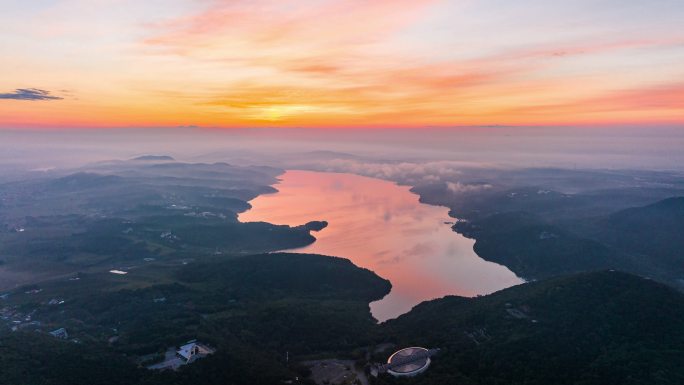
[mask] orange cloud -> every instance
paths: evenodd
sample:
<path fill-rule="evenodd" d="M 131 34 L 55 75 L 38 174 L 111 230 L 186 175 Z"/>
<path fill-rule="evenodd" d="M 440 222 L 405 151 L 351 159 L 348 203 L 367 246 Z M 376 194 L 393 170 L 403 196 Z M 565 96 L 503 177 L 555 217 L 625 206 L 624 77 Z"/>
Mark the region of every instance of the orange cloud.
<path fill-rule="evenodd" d="M 573 114 L 576 120 L 588 122 L 600 121 L 603 116 L 614 116 L 617 112 L 620 116 L 611 119 L 618 122 L 642 121 L 646 118 L 657 122 L 680 121 L 684 108 L 684 82 L 675 84 L 657 85 L 642 88 L 610 91 L 598 96 L 573 100 L 562 103 L 554 103 L 520 106 L 497 112 L 502 115 L 510 115 L 525 116 L 532 120 L 559 123 L 558 118 Z"/>
<path fill-rule="evenodd" d="M 0 125 L 171 126 L 191 124 L 218 127 L 257 126 L 431 126 L 618 122 L 684 121 L 680 83 L 667 85 L 666 80 L 684 76 L 684 72 L 669 63 L 672 54 L 684 41 L 678 34 L 637 36 L 633 34 L 577 35 L 526 41 L 523 37 L 502 46 L 474 48 L 468 43 L 474 36 L 462 31 L 442 41 L 433 37 L 430 31 L 450 26 L 431 25 L 431 14 L 456 3 L 434 0 L 392 0 L 249 1 L 206 0 L 203 8 L 161 21 L 146 22 L 133 41 L 114 45 L 100 44 L 78 55 L 79 42 L 68 41 L 68 55 L 55 55 L 73 60 L 43 67 L 40 60 L 24 71 L 26 60 L 9 56 L 2 69 L 11 68 L 22 77 L 39 77 L 41 87 L 75 89 L 75 98 L 30 106 L 0 100 Z M 117 36 L 118 31 L 100 31 L 101 36 Z M 448 22 L 459 23 L 458 9 L 454 13 Z M 0 83 L 10 90 L 27 86 Z M 413 27 L 429 25 L 416 33 Z M 74 32 L 54 40 L 74 37 Z"/>

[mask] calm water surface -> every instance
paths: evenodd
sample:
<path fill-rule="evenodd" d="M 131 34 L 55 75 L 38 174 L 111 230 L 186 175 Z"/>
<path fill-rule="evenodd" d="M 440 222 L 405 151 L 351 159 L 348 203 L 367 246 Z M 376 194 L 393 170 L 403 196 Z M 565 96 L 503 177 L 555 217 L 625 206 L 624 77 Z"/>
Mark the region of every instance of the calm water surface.
<path fill-rule="evenodd" d="M 451 230 L 448 208 L 423 204 L 418 201 L 418 196 L 410 192 L 408 187 L 377 179 L 348 174 L 301 171 L 287 171 L 281 178 L 281 182 L 275 186 L 280 192 L 260 196 L 250 202 L 253 208 L 238 217 L 242 222 L 261 221 L 277 224 L 300 225 L 313 220 L 327 220 L 330 226 L 315 234 L 317 242 L 296 251 L 349 258 L 355 264 L 372 270 L 382 277 L 390 280 L 393 286 L 391 292 L 383 299 L 370 304 L 372 315 L 380 321 L 394 318 L 408 311 L 420 302 L 448 295 L 472 296 L 489 293 L 524 282 L 505 267 L 482 260 L 473 250 L 474 242 Z"/>

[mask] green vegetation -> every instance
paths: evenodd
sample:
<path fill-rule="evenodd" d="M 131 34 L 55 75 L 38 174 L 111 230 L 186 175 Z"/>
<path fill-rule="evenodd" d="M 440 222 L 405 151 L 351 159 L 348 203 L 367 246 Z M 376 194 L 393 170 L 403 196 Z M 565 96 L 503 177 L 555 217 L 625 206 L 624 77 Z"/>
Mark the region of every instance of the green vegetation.
<path fill-rule="evenodd" d="M 684 226 L 684 198 L 670 198 L 651 205 L 621 210 L 611 214 L 567 223 L 550 221 L 528 212 L 512 212 L 498 213 L 455 224 L 454 229 L 477 240 L 474 250 L 482 257 L 505 265 L 518 274 L 530 278 L 541 278 L 575 272 L 614 268 L 653 277 L 677 287 L 684 276 L 683 258 L 684 242 L 681 231 Z"/>
<path fill-rule="evenodd" d="M 127 385 L 134 384 L 144 373 L 124 357 L 112 353 L 102 346 L 79 344 L 57 340 L 51 336 L 34 333 L 14 333 L 0 336 L 0 383 L 4 384 L 27 385 L 87 384 L 92 385 Z"/>
<path fill-rule="evenodd" d="M 478 227 L 474 229 L 472 223 L 460 222 L 454 225 L 455 230 L 477 239 L 474 249 L 478 255 L 506 266 L 517 274 L 529 278 L 545 277 L 574 272 L 609 268 L 621 264 L 612 250 L 599 242 L 579 237 L 556 226 L 544 223 L 533 215 L 523 212 L 509 212 L 489 216 L 476 222 Z"/>
<path fill-rule="evenodd" d="M 442 350 L 426 373 L 413 379 L 394 379 L 386 375 L 373 380 L 373 384 L 677 384 L 684 380 L 684 295 L 653 281 L 618 272 L 587 273 L 521 285 L 488 296 L 475 298 L 448 297 L 420 304 L 409 313 L 379 326 L 371 320 L 366 302 L 386 294 L 390 283 L 341 259 L 313 255 L 267 254 L 187 266 L 174 271 L 180 283 L 110 291 L 112 283 L 54 309 L 43 305 L 33 317 L 49 319 L 55 326 L 72 321 L 67 328 L 81 343 L 59 340 L 35 332 L 0 335 L 1 383 L 59 384 L 104 383 L 90 380 L 107 373 L 109 384 L 183 384 L 194 383 L 261 384 L 278 383 L 300 376 L 296 357 L 315 355 L 358 357 L 354 352 L 363 347 L 386 342 L 437 347 Z M 134 358 L 181 343 L 195 337 L 216 347 L 218 353 L 175 372 L 158 372 L 136 369 Z M 113 324 L 118 326 L 118 341 L 108 346 L 106 342 Z M 15 381 L 29 371 L 31 382 Z M 387 352 L 373 356 L 374 361 L 386 360 Z M 84 277 L 82 284 L 92 288 L 95 283 Z M 292 361 L 289 366 L 284 355 L 289 352 Z M 82 288 L 72 288 L 73 293 L 83 293 Z M 163 294 L 165 302 L 153 301 Z M 30 371 L 36 365 L 46 369 Z"/>
<path fill-rule="evenodd" d="M 408 314 L 387 323 L 386 331 L 394 340 L 409 345 L 422 345 L 443 348 L 430 370 L 418 378 L 400 381 L 383 378 L 378 384 L 604 384 L 678 384 L 684 382 L 684 295 L 656 282 L 617 272 L 598 272 L 571 276 L 517 286 L 485 297 L 471 299 L 450 297 L 421 304 Z"/>
<path fill-rule="evenodd" d="M 46 338 L 36 333 L 22 334 L 21 340 L 28 340 L 33 349 L 58 352 L 75 360 L 82 356 L 99 356 L 97 352 L 106 351 L 101 358 L 128 356 L 128 360 L 113 360 L 111 365 L 120 365 L 126 376 L 119 379 L 122 383 L 187 383 L 189 378 L 204 379 L 208 382 L 231 379 L 229 383 L 265 383 L 295 376 L 293 371 L 285 366 L 284 355 L 289 352 L 292 356 L 325 352 L 348 351 L 373 341 L 376 325 L 369 312 L 368 303 L 381 298 L 389 292 L 390 284 L 370 271 L 356 267 L 347 259 L 301 254 L 276 253 L 238 257 L 223 257 L 165 270 L 165 274 L 178 283 L 158 284 L 132 289 L 127 288 L 125 280 L 134 280 L 146 271 L 134 271 L 123 277 L 81 274 L 78 281 L 62 281 L 43 286 L 38 294 L 27 294 L 18 289 L 4 304 L 18 307 L 44 323 L 39 329 L 46 331 L 66 326 L 71 337 L 80 340 L 80 344 Z M 195 337 L 218 348 L 216 354 L 173 375 L 134 370 L 133 358 L 156 352 L 160 353 L 170 346 L 176 346 Z M 84 369 L 68 376 L 61 371 L 36 374 L 49 383 L 68 383 L 72 375 L 91 376 L 90 371 Z M 28 369 L 28 362 L 12 362 L 10 371 L 0 377 L 0 383 L 19 376 L 18 372 Z M 65 298 L 65 304 L 49 305 L 46 300 L 52 297 Z M 255 362 L 261 362 L 261 368 L 250 370 Z M 61 345 L 78 346 L 63 351 Z M 131 381 L 129 372 L 136 373 L 135 381 Z M 111 337 L 117 341 L 106 347 Z M 14 346 L 16 340 L 8 340 L 7 344 Z M 98 365 L 94 362 L 86 361 L 86 365 Z M 142 270 L 155 270 L 152 265 Z"/>
<path fill-rule="evenodd" d="M 0 184 L 0 197 L 4 204 L 0 208 L 0 253 L 6 269 L 27 282 L 83 271 L 92 272 L 137 265 L 147 258 L 175 263 L 212 254 L 250 254 L 302 247 L 316 240 L 309 232 L 324 228 L 324 222 L 314 222 L 305 226 L 278 226 L 266 223 L 242 223 L 237 220 L 237 214 L 250 208 L 247 201 L 263 193 L 275 191 L 270 186 L 281 171 L 265 167 L 236 167 L 224 163 L 208 164 L 190 164 L 174 162 L 167 158 L 146 157 L 141 160 L 98 164 L 82 171 L 65 175 Z M 0 280 L 0 289 L 13 286 L 16 282 L 4 286 Z"/>
<path fill-rule="evenodd" d="M 596 223 L 596 234 L 610 244 L 626 252 L 642 256 L 651 264 L 655 264 L 661 269 L 675 275 L 684 276 L 684 265 L 682 261 L 684 255 L 684 197 L 676 197 L 663 200 L 647 206 L 627 209 L 619 211 Z"/>
<path fill-rule="evenodd" d="M 269 252 L 303 246 L 315 240 L 310 233 L 325 228 L 325 220 L 292 227 L 260 223 L 239 223 L 237 216 L 256 195 L 269 192 L 279 170 L 261 167 L 236 167 L 225 164 L 183 164 L 164 157 L 148 156 L 134 161 L 104 163 L 68 175 L 2 184 L 0 190 L 0 274 L 13 274 L 12 284 L 0 282 L 0 384 L 32 385 L 115 384 L 137 385 L 238 384 L 309 383 L 297 362 L 320 357 L 344 358 L 366 364 L 368 351 L 372 361 L 385 361 L 387 353 L 371 353 L 378 344 L 421 345 L 443 349 L 425 374 L 412 379 L 394 379 L 385 375 L 371 381 L 375 384 L 684 384 L 684 295 L 649 279 L 608 271 L 564 276 L 518 286 L 481 298 L 448 297 L 420 304 L 406 315 L 378 326 L 369 313 L 369 302 L 382 298 L 392 288 L 389 282 L 345 259 L 315 255 Z M 453 194 L 444 184 L 416 187 L 423 200 L 448 205 L 460 220 L 454 228 L 476 239 L 476 251 L 485 258 L 503 263 L 524 277 L 537 278 L 615 267 L 673 283 L 683 275 L 681 263 L 683 198 L 654 202 L 675 194 L 681 187 L 612 189 L 636 179 L 614 174 L 609 184 L 603 173 L 571 172 L 572 179 L 601 185 L 602 190 L 561 193 L 526 182 L 545 179 L 560 191 L 568 185 L 555 171 L 522 171 L 524 185 L 516 185 L 515 178 L 492 170 L 489 179 L 472 181 L 488 187 L 474 193 Z M 160 360 L 167 349 L 195 338 L 217 349 L 216 353 L 174 372 L 149 371 L 143 366 Z M 64 326 L 69 332 L 69 340 L 59 340 L 46 333 Z M 660 187 L 670 176 L 656 175 Z M 110 269 L 123 270 L 124 275 L 109 273 Z M 14 288 L 17 281 L 31 284 Z"/>
<path fill-rule="evenodd" d="M 684 224 L 683 198 L 672 198 L 684 195 L 684 183 L 677 173 L 641 171 L 569 170 L 553 169 L 485 170 L 464 170 L 459 177 L 460 183 L 489 187 L 455 193 L 443 182 L 418 186 L 413 189 L 424 202 L 449 206 L 452 216 L 461 219 L 454 226 L 454 230 L 476 240 L 475 250 L 482 258 L 505 265 L 518 275 L 530 279 L 542 279 L 564 274 L 613 268 L 653 278 L 684 290 L 683 248 L 681 229 Z"/>

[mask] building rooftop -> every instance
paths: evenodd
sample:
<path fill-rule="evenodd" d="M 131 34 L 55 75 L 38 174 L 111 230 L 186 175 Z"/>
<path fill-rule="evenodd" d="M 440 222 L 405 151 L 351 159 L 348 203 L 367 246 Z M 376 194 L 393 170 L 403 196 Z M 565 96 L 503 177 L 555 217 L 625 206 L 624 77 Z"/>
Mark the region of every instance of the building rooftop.
<path fill-rule="evenodd" d="M 386 372 L 395 376 L 411 376 L 421 373 L 427 369 L 431 362 L 430 357 L 436 354 L 440 349 L 428 349 L 420 347 L 409 347 L 399 350 L 390 356 L 386 364 L 381 366 L 378 370 L 382 373 Z"/>
<path fill-rule="evenodd" d="M 182 346 L 177 350 L 177 354 L 182 358 L 189 363 L 195 360 L 206 356 L 206 355 L 214 353 L 214 350 L 210 348 L 203 344 L 199 343 L 195 340 L 192 340 Z"/>
<path fill-rule="evenodd" d="M 68 338 L 68 333 L 65 328 L 60 328 L 50 332 L 48 333 L 57 338 L 66 339 Z"/>

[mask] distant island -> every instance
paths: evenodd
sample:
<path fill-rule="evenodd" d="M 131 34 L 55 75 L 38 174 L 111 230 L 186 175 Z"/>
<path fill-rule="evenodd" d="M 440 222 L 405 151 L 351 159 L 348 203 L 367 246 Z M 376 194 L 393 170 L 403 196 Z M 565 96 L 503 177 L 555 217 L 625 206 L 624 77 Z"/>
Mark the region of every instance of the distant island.
<path fill-rule="evenodd" d="M 174 161 L 176 160 L 172 157 L 167 155 L 142 155 L 144 156 L 139 156 L 131 159 L 131 160 L 136 161 Z"/>

